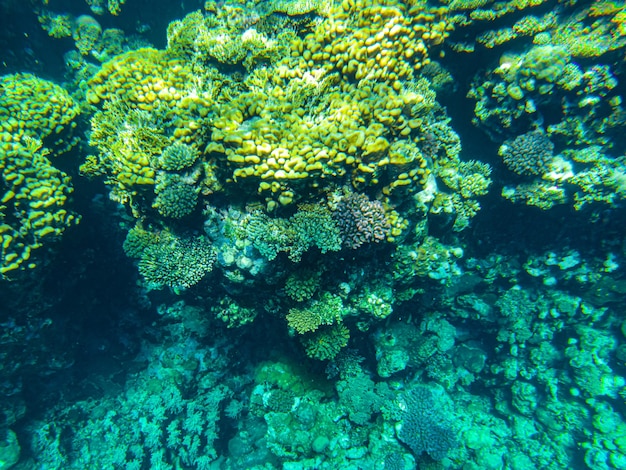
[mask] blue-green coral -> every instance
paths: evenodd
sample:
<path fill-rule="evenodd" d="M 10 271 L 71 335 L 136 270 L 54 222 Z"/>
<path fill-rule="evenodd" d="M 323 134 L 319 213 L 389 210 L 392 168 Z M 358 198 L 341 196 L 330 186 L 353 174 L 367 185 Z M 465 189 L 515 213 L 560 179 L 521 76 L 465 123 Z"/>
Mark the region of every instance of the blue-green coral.
<path fill-rule="evenodd" d="M 329 210 L 321 205 L 307 205 L 301 207 L 294 215 L 287 219 L 270 217 L 260 212 L 256 212 L 250 215 L 244 226 L 246 235 L 261 254 L 271 260 L 275 258 L 279 252 L 286 252 L 292 261 L 299 261 L 304 253 L 313 247 L 317 247 L 322 254 L 331 251 L 338 251 L 341 246 L 340 231 Z"/>
<path fill-rule="evenodd" d="M 215 259 L 215 252 L 209 243 L 202 237 L 179 237 L 172 234 L 161 234 L 158 243 L 150 244 L 142 251 L 139 263 L 139 271 L 149 285 L 159 288 L 166 286 L 178 290 L 183 290 L 200 282 L 204 276 L 212 270 Z"/>

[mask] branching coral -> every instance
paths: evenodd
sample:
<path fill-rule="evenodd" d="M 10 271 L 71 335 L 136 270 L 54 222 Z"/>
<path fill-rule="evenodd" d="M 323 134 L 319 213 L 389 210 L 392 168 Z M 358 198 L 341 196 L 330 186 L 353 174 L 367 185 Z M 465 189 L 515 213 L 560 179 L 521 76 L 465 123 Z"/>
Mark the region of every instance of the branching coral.
<path fill-rule="evenodd" d="M 179 219 L 187 216 L 193 212 L 196 207 L 198 200 L 198 189 L 194 187 L 193 182 L 176 174 L 161 173 L 157 178 L 155 189 L 156 197 L 152 205 L 162 216 Z"/>
<path fill-rule="evenodd" d="M 244 229 L 254 246 L 266 257 L 271 260 L 275 258 L 279 252 L 287 252 L 290 259 L 297 262 L 308 249 L 316 247 L 323 253 L 330 251 L 338 251 L 341 246 L 340 232 L 328 209 L 320 205 L 307 205 L 302 207 L 290 219 L 272 218 L 260 212 L 252 213 L 248 218 Z"/>
<path fill-rule="evenodd" d="M 508 168 L 519 175 L 538 175 L 544 172 L 553 156 L 553 150 L 554 146 L 548 137 L 542 131 L 533 131 L 516 137 L 513 141 L 507 142 L 499 148 L 499 153 Z"/>
<path fill-rule="evenodd" d="M 340 297 L 325 292 L 320 299 L 312 301 L 309 305 L 302 308 L 295 308 L 290 310 L 286 317 L 289 327 L 294 329 L 299 334 L 309 333 L 315 331 L 322 325 L 331 325 L 341 320 L 343 313 L 343 305 Z"/>
<path fill-rule="evenodd" d="M 341 197 L 333 213 L 333 217 L 337 222 L 341 235 L 342 241 L 344 246 L 351 249 L 355 249 L 366 243 L 378 243 L 385 240 L 389 229 L 389 223 L 387 220 L 383 206 L 379 201 L 371 201 L 365 194 L 349 193 Z"/>
<path fill-rule="evenodd" d="M 183 238 L 170 234 L 163 233 L 159 238 L 158 243 L 149 245 L 142 251 L 139 263 L 139 271 L 148 283 L 152 286 L 159 288 L 166 286 L 179 290 L 188 288 L 198 283 L 208 273 L 212 270 L 215 259 L 215 253 L 212 247 L 203 237 L 189 238 Z"/>
<path fill-rule="evenodd" d="M 320 360 L 330 360 L 335 358 L 343 348 L 347 346 L 350 336 L 348 328 L 340 323 L 329 326 L 323 327 L 303 338 L 303 342 L 307 355 L 312 358 Z"/>

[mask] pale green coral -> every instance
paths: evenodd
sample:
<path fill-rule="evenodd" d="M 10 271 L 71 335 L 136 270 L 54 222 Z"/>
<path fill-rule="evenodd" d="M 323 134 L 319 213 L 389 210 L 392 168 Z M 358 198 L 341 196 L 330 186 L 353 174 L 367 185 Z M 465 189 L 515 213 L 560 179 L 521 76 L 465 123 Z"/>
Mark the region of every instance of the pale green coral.
<path fill-rule="evenodd" d="M 300 269 L 293 273 L 286 279 L 285 286 L 285 293 L 292 299 L 300 302 L 311 298 L 316 293 L 320 286 L 321 273 L 317 271 L 305 269 Z"/>
<path fill-rule="evenodd" d="M 198 189 L 188 180 L 176 174 L 171 174 L 163 173 L 158 175 L 156 182 L 155 189 L 156 196 L 152 205 L 162 216 L 178 219 L 185 217 L 192 213 L 197 206 L 198 198 Z"/>
<path fill-rule="evenodd" d="M 341 241 L 339 229 L 332 217 L 330 211 L 324 207 L 319 205 L 302 206 L 290 219 L 278 218 L 272 218 L 261 212 L 255 212 L 248 217 L 244 230 L 252 242 L 262 255 L 271 260 L 275 258 L 279 252 L 286 252 L 292 261 L 299 261 L 304 253 L 312 247 L 316 247 L 323 253 L 330 251 L 338 251 L 341 247 Z"/>
<path fill-rule="evenodd" d="M 297 333 L 302 334 L 316 331 L 321 325 L 331 325 L 341 320 L 344 312 L 343 304 L 340 297 L 329 293 L 324 293 L 319 300 L 314 300 L 308 305 L 302 308 L 292 308 L 286 316 L 289 327 L 294 329 Z"/>
<path fill-rule="evenodd" d="M 523 202 L 528 205 L 535 206 L 545 210 L 550 209 L 556 205 L 564 204 L 568 200 L 566 191 L 562 186 L 547 182 L 538 181 L 530 184 L 521 184 L 515 187 L 509 186 L 505 186 L 502 190 L 502 197 L 513 202 Z"/>
<path fill-rule="evenodd" d="M 197 284 L 208 273 L 212 270 L 215 259 L 215 253 L 212 247 L 203 237 L 189 238 L 184 238 L 171 234 L 163 233 L 159 238 L 159 244 L 149 244 L 144 250 L 139 261 L 139 272 L 151 287 L 161 288 L 167 286 L 177 290 L 182 290 Z"/>
<path fill-rule="evenodd" d="M 162 153 L 154 157 L 154 167 L 170 171 L 180 171 L 193 166 L 199 156 L 198 151 L 190 145 L 179 142 L 174 142 L 174 143 L 165 148 Z"/>

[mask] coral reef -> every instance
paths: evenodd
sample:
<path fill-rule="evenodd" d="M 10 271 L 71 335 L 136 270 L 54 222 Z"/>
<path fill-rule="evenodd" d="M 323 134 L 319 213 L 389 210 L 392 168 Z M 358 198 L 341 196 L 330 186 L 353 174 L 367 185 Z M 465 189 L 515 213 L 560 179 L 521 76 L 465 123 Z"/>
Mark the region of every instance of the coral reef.
<path fill-rule="evenodd" d="M 0 33 L 10 71 L 21 52 L 24 71 L 50 64 L 40 51 L 68 51 L 44 74 L 63 81 L 63 87 L 26 72 L 0 77 L 0 468 L 242 469 L 494 469 L 626 468 L 626 323 L 622 313 L 626 308 L 626 172 L 624 91 L 625 2 L 534 0 L 341 0 L 207 1 L 201 6 L 154 0 L 144 12 L 133 2 L 89 0 L 57 12 L 54 2 L 3 2 L 0 13 L 33 10 L 34 34 L 22 37 L 10 23 Z"/>

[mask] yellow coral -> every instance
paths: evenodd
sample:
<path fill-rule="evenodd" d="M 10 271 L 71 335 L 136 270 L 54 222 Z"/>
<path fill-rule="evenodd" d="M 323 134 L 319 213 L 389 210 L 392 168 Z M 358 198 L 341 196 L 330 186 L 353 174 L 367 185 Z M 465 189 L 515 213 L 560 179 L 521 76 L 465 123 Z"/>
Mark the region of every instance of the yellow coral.
<path fill-rule="evenodd" d="M 88 83 L 87 99 L 91 104 L 103 107 L 92 119 L 91 144 L 100 150 L 97 162 L 90 161 L 89 172 L 106 172 L 120 200 L 126 200 L 142 187 L 155 185 L 155 169 L 151 163 L 169 144 L 175 141 L 198 145 L 209 128 L 205 124 L 215 91 L 211 84 L 209 76 L 196 74 L 183 60 L 175 58 L 168 52 L 145 48 L 120 55 L 103 65 L 101 69 Z"/>
<path fill-rule="evenodd" d="M 0 277 L 5 277 L 14 271 L 27 267 L 34 268 L 37 262 L 31 257 L 32 252 L 59 238 L 66 228 L 77 222 L 78 218 L 65 207 L 72 190 L 69 177 L 52 165 L 48 155 L 58 155 L 73 146 L 76 142 L 71 133 L 78 108 L 67 92 L 53 83 L 28 74 L 16 74 L 2 77 L 0 83 L 3 92 L 0 96 L 0 121 L 2 125 L 0 155 L 1 186 L 4 192 L 0 197 Z M 43 148 L 44 141 L 50 148 Z"/>
<path fill-rule="evenodd" d="M 4 185 L 9 188 L 5 193 L 0 204 L 0 221 L 7 212 L 16 216 L 10 225 L 6 223 L 0 225 L 1 253 L 0 276 L 4 277 L 12 271 L 27 267 L 32 268 L 36 266 L 35 262 L 27 263 L 31 258 L 32 251 L 41 248 L 48 242 L 58 239 L 66 228 L 78 222 L 78 217 L 64 208 L 72 191 L 69 177 L 59 170 L 53 167 L 46 156 L 47 150 L 41 150 L 26 138 L 23 142 L 14 142 L 8 151 L 0 151 L 0 168 Z"/>

